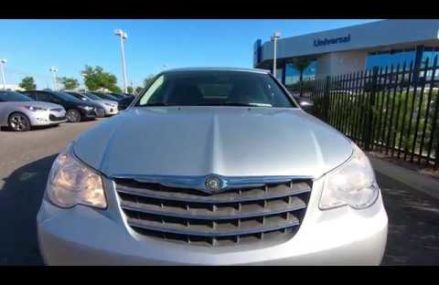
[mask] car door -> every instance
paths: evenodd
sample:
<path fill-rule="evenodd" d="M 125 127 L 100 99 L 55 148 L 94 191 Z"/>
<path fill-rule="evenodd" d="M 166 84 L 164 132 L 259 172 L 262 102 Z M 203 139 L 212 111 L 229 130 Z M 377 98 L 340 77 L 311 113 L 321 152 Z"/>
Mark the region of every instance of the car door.
<path fill-rule="evenodd" d="M 31 98 L 35 100 L 37 100 L 36 93 L 35 91 L 30 91 L 26 92 L 26 95 Z"/>
<path fill-rule="evenodd" d="M 0 126 L 6 125 L 7 124 L 6 117 L 6 102 L 0 97 Z"/>
<path fill-rule="evenodd" d="M 37 101 L 41 101 L 53 103 L 53 100 L 49 93 L 41 92 L 36 92 L 36 98 L 35 98 Z"/>

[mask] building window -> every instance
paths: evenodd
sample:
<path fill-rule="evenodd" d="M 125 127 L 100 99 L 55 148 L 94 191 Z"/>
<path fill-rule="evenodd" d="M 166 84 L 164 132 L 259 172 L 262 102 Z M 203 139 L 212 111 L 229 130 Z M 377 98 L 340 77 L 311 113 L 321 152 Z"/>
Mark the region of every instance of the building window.
<path fill-rule="evenodd" d="M 396 51 L 394 50 L 386 52 L 374 53 L 369 54 L 367 58 L 366 65 L 366 69 L 371 69 L 375 67 L 386 67 L 386 66 L 390 68 L 391 64 L 395 69 L 399 63 L 401 67 L 405 63 L 409 66 L 410 62 L 415 61 L 416 54 L 415 50 L 407 50 L 403 51 L 403 50 Z"/>
<path fill-rule="evenodd" d="M 431 66 L 433 65 L 434 59 L 437 55 L 439 58 L 439 48 L 425 48 L 422 57 L 421 64 L 421 68 L 424 67 L 425 67 L 426 60 L 428 59 L 428 65 Z"/>
<path fill-rule="evenodd" d="M 286 67 L 286 71 L 285 84 L 287 85 L 291 85 L 299 81 L 300 75 L 299 71 L 295 68 L 293 64 L 287 64 Z M 303 80 L 314 80 L 317 72 L 318 65 L 317 61 L 312 61 L 310 65 L 305 70 L 303 73 Z"/>

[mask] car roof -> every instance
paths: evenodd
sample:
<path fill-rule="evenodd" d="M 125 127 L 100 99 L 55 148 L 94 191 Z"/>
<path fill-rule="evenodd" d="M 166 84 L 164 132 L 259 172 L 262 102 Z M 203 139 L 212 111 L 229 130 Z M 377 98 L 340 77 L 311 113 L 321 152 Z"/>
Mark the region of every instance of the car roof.
<path fill-rule="evenodd" d="M 265 69 L 245 68 L 227 67 L 190 67 L 186 68 L 178 68 L 166 70 L 163 71 L 163 73 L 185 72 L 198 71 L 235 71 L 244 72 L 259 73 L 266 74 L 270 73 L 270 71 Z"/>

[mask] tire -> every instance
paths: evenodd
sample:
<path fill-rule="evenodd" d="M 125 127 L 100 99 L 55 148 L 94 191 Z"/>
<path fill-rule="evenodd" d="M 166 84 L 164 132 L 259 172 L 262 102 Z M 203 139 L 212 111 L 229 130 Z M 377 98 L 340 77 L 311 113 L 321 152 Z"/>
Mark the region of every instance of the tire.
<path fill-rule="evenodd" d="M 75 109 L 68 109 L 66 115 L 67 121 L 70 122 L 74 123 L 82 121 L 81 120 L 81 115 L 79 111 Z"/>
<path fill-rule="evenodd" d="M 26 115 L 22 113 L 18 112 L 14 112 L 9 116 L 8 121 L 8 125 L 11 130 L 21 132 L 25 131 L 29 131 L 31 129 L 31 125 L 30 121 Z"/>

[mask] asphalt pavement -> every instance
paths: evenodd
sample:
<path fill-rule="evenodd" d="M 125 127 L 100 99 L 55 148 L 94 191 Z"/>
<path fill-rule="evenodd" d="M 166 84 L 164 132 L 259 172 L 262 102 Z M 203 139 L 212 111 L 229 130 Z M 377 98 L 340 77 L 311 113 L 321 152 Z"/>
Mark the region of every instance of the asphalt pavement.
<path fill-rule="evenodd" d="M 0 220 L 0 265 L 43 265 L 38 249 L 35 218 L 40 205 L 48 173 L 52 163 L 59 151 L 80 133 L 96 125 L 101 119 L 96 121 L 84 122 L 72 124 L 63 124 L 57 127 L 40 129 L 22 133 L 17 133 L 4 130 L 0 131 L 0 207 L 1 211 Z M 383 265 L 439 265 L 439 200 L 417 191 L 401 183 L 381 175 L 377 175 L 378 181 L 382 189 L 385 205 L 389 218 L 389 236 Z"/>

